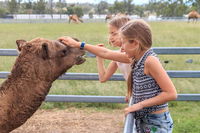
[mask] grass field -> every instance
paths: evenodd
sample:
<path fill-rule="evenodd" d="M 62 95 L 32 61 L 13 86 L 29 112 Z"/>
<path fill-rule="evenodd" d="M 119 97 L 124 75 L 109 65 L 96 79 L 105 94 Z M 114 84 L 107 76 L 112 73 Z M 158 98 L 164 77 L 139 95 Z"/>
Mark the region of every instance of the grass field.
<path fill-rule="evenodd" d="M 18 39 L 30 40 L 37 37 L 41 37 L 51 39 L 56 39 L 61 36 L 72 36 L 84 41 L 88 43 L 94 44 L 102 43 L 107 44 L 107 27 L 105 23 L 90 23 L 78 24 L 50 23 L 45 24 L 0 24 L 0 49 L 15 49 L 16 47 L 15 41 Z M 200 30 L 200 23 L 195 24 L 183 22 L 151 22 L 150 24 L 152 28 L 153 36 L 153 47 L 196 47 L 200 46 L 200 40 L 199 36 Z M 52 94 L 70 94 L 87 95 L 103 95 L 120 96 L 125 95 L 126 91 L 125 82 L 121 81 L 109 81 L 103 84 L 96 81 L 63 81 L 59 80 L 59 81 L 54 82 L 53 86 L 50 92 Z M 173 102 L 169 102 L 171 114 L 174 120 L 174 133 L 200 133 L 200 128 L 199 124 L 200 122 L 200 102 Z M 162 62 L 165 60 L 169 60 L 169 63 L 167 65 L 163 63 L 166 70 L 199 70 L 200 66 L 200 55 L 163 55 L 159 56 Z M 122 109 L 127 105 L 123 104 L 85 103 L 44 103 L 42 108 L 52 108 L 56 107 L 61 108 L 65 108 L 71 106 L 79 108 L 84 108 L 95 107 L 97 111 L 112 110 L 118 108 Z M 181 78 L 177 79 L 172 79 L 177 89 L 178 93 L 200 93 L 199 85 L 200 79 L 192 79 L 194 78 L 186 79 Z M 80 66 L 75 66 L 67 72 L 88 73 L 97 73 L 96 64 L 96 60 L 93 58 L 88 58 L 84 64 Z M 0 71 L 10 71 L 16 57 L 0 57 Z M 187 59 L 192 59 L 194 63 L 186 63 Z M 112 47 L 107 45 L 109 49 Z M 106 64 L 110 63 L 106 60 Z"/>

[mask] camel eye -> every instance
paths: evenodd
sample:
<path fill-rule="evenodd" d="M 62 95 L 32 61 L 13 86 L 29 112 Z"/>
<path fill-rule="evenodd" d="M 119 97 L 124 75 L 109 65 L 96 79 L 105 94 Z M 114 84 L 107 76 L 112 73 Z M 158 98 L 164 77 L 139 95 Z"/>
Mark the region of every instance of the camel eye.
<path fill-rule="evenodd" d="M 68 50 L 66 49 L 65 49 L 61 51 L 61 57 L 63 57 L 67 55 L 68 54 Z"/>
<path fill-rule="evenodd" d="M 32 47 L 32 46 L 28 44 L 26 47 L 28 48 L 28 49 Z"/>

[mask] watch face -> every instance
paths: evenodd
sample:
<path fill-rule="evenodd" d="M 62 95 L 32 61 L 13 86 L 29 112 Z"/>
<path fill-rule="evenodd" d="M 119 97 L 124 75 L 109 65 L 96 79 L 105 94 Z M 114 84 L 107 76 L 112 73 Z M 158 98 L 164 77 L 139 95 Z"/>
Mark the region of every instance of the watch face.
<path fill-rule="evenodd" d="M 80 49 L 82 49 L 83 51 L 85 44 L 85 42 L 81 42 Z"/>

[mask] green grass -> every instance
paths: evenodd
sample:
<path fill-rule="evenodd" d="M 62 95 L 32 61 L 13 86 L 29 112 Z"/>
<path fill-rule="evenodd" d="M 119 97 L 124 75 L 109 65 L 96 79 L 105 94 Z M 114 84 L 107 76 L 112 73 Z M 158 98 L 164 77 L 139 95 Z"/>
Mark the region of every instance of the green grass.
<path fill-rule="evenodd" d="M 51 39 L 56 39 L 61 36 L 72 36 L 84 41 L 88 43 L 94 44 L 102 43 L 107 44 L 107 40 L 108 36 L 107 31 L 107 25 L 104 23 L 90 23 L 76 24 L 54 23 L 49 23 L 45 24 L 0 24 L 0 48 L 5 49 L 15 49 L 16 47 L 15 40 L 21 39 L 30 40 L 37 37 L 41 37 Z M 152 28 L 153 38 L 153 47 L 195 47 L 200 46 L 200 41 L 199 37 L 200 25 L 199 23 L 195 24 L 183 22 L 151 22 L 150 24 Z M 103 84 L 96 81 L 88 81 L 66 80 L 58 80 L 54 82 L 50 94 L 83 95 L 103 95 L 120 96 L 125 95 L 126 91 L 126 83 L 122 81 L 109 81 Z M 200 102 L 174 102 L 169 102 L 171 114 L 174 120 L 175 127 L 174 129 L 174 133 L 198 133 L 200 130 L 199 124 L 200 122 Z M 159 56 L 166 70 L 199 70 L 200 66 L 200 55 L 159 55 Z M 52 108 L 65 108 L 69 107 L 86 108 L 95 108 L 98 110 L 103 110 L 122 109 L 127 105 L 123 104 L 97 103 L 44 103 L 42 107 L 47 109 Z M 197 79 L 191 78 L 187 79 L 183 78 L 176 79 L 172 79 L 177 89 L 178 93 L 200 93 L 199 85 L 200 79 L 196 78 Z M 95 58 L 87 58 L 86 62 L 80 66 L 75 66 L 67 72 L 86 73 L 96 73 L 97 71 Z M 10 71 L 14 62 L 16 57 L 6 57 L 0 56 L 0 71 Z M 194 63 L 186 63 L 187 59 L 192 59 Z M 169 60 L 169 62 L 166 66 L 163 62 L 165 60 Z M 112 47 L 107 45 L 109 49 Z M 106 60 L 106 64 L 110 63 Z M 0 80 L 1 83 L 5 80 Z"/>

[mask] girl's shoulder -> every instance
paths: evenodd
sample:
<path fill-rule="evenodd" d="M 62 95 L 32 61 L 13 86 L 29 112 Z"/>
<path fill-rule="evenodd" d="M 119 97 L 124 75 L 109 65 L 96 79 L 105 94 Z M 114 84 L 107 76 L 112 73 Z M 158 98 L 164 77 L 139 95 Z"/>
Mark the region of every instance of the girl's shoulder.
<path fill-rule="evenodd" d="M 149 75 L 151 75 L 151 73 L 156 71 L 160 69 L 161 67 L 162 69 L 162 65 L 157 57 L 153 56 L 148 56 L 145 62 L 145 66 L 144 64 L 145 68 L 145 73 Z"/>
<path fill-rule="evenodd" d="M 150 55 L 150 56 L 147 57 L 145 61 L 145 65 L 150 66 L 148 65 L 153 66 L 159 63 L 160 65 L 160 61 L 158 57 Z"/>

